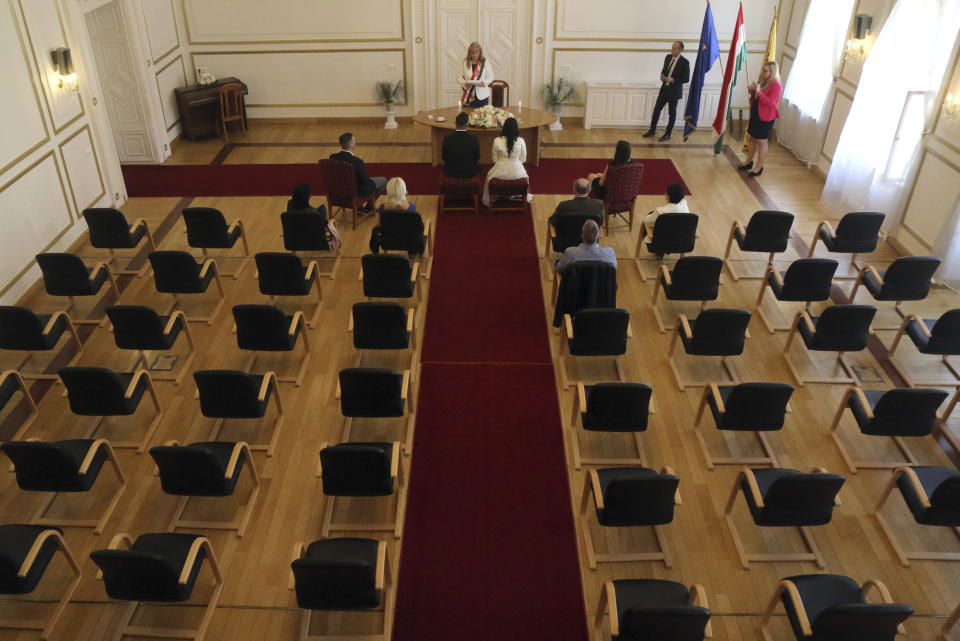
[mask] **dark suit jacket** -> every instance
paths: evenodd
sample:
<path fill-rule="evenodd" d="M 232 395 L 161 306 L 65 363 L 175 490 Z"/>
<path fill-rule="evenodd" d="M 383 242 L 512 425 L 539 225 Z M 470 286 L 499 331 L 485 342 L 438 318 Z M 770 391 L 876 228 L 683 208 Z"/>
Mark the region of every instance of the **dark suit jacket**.
<path fill-rule="evenodd" d="M 480 153 L 479 143 L 475 136 L 465 131 L 455 131 L 444 138 L 442 149 L 442 158 L 444 162 L 442 169 L 445 175 L 452 178 L 470 178 L 478 174 L 481 169 L 479 165 Z"/>
<path fill-rule="evenodd" d="M 671 84 L 662 84 L 661 91 L 668 91 L 672 100 L 678 100 L 682 94 L 682 85 L 689 82 L 690 69 L 688 60 L 680 54 L 672 75 L 675 81 Z M 667 75 L 672 59 L 672 54 L 667 54 L 662 68 L 661 75 Z"/>
<path fill-rule="evenodd" d="M 593 219 L 602 227 L 604 223 L 604 208 L 603 201 L 586 197 L 576 197 L 570 200 L 564 201 L 558 204 L 554 212 L 548 220 L 550 225 L 555 226 L 559 217 L 565 215 L 576 215 L 587 216 Z"/>
<path fill-rule="evenodd" d="M 351 163 L 355 168 L 357 188 L 358 195 L 362 197 L 370 195 L 374 191 L 375 186 L 368 174 L 363 160 L 359 158 L 347 151 L 343 150 L 329 156 L 330 159 L 344 161 Z"/>

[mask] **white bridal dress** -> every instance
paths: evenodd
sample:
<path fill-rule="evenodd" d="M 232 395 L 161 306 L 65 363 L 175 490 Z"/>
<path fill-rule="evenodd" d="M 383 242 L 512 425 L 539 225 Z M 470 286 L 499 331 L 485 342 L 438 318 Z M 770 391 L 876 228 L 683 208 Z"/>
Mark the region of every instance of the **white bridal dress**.
<path fill-rule="evenodd" d="M 482 200 L 484 205 L 489 206 L 489 181 L 494 178 L 509 180 L 529 178 L 523 164 L 526 160 L 527 153 L 525 141 L 522 137 L 518 137 L 513 146 L 512 153 L 507 152 L 506 138 L 501 136 L 494 139 L 492 149 L 492 156 L 494 164 L 487 173 Z"/>

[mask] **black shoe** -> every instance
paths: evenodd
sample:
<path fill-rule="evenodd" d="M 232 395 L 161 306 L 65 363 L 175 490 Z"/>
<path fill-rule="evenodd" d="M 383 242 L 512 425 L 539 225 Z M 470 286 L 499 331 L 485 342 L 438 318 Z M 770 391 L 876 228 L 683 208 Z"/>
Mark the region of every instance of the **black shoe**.
<path fill-rule="evenodd" d="M 757 171 L 749 171 L 747 175 L 751 177 L 755 177 L 760 176 L 763 172 L 764 167 L 763 169 L 762 167 Z"/>
<path fill-rule="evenodd" d="M 660 141 L 658 142 L 665 142 L 671 139 L 671 134 L 669 133 L 665 133 L 665 134 L 661 136 L 658 140 Z"/>
<path fill-rule="evenodd" d="M 752 161 L 740 165 L 736 168 L 740 171 L 744 171 L 752 169 L 753 165 Z"/>
<path fill-rule="evenodd" d="M 643 136 L 645 138 L 653 137 L 655 135 L 655 131 L 656 130 L 652 129 L 644 133 Z"/>

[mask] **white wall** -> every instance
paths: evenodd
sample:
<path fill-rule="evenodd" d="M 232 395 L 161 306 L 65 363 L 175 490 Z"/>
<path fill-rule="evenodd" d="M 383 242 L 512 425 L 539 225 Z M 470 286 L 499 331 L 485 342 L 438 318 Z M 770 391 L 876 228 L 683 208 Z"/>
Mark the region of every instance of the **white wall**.
<path fill-rule="evenodd" d="M 175 88 L 192 84 L 193 76 L 188 71 L 187 53 L 183 45 L 185 38 L 181 35 L 183 19 L 179 3 L 174 0 L 138 0 L 140 9 L 147 48 L 146 57 L 148 67 L 152 68 L 155 84 L 156 100 L 163 117 L 163 124 L 166 131 L 166 141 L 170 142 L 179 135 L 181 131 L 179 114 L 174 93 Z"/>

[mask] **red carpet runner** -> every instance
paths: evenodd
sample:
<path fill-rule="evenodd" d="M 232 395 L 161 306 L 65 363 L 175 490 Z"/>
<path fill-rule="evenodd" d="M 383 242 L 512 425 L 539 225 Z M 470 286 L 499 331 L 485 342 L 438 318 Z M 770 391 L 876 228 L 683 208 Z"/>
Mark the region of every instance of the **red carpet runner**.
<path fill-rule="evenodd" d="M 394 641 L 417 641 L 447 637 L 463 641 L 504 641 L 508 639 L 555 641 L 584 641 L 588 639 L 576 541 L 559 412 L 543 308 L 539 268 L 530 213 L 523 215 L 444 215 L 438 223 L 419 386 L 419 403 L 398 587 Z"/>

